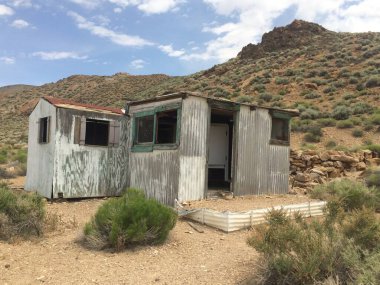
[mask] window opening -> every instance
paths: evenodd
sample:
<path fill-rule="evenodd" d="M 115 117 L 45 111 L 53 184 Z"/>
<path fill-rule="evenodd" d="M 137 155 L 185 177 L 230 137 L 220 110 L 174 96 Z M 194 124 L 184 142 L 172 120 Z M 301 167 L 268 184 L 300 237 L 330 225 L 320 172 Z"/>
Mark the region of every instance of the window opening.
<path fill-rule="evenodd" d="M 155 144 L 172 144 L 176 143 L 177 123 L 177 110 L 169 110 L 171 111 L 158 112 L 156 116 L 157 116 L 157 131 Z"/>
<path fill-rule="evenodd" d="M 87 145 L 91 145 L 106 146 L 108 145 L 109 131 L 109 121 L 98 120 L 92 119 L 86 119 L 85 141 L 86 146 Z"/>
<path fill-rule="evenodd" d="M 136 118 L 137 134 L 137 139 L 136 143 L 152 143 L 153 141 L 154 120 L 154 115 L 150 115 L 148 116 L 140 117 Z"/>
<path fill-rule="evenodd" d="M 49 117 L 43 117 L 45 118 L 40 118 L 39 123 L 39 143 L 48 143 L 49 129 Z"/>
<path fill-rule="evenodd" d="M 272 117 L 272 122 L 271 139 L 274 140 L 278 141 L 289 142 L 289 120 L 285 119 L 275 118 Z"/>

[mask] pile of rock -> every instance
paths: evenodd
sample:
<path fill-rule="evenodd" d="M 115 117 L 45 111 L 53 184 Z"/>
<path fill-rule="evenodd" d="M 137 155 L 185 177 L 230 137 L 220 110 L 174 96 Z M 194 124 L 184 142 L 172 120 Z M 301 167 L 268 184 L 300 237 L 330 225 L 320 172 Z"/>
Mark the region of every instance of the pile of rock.
<path fill-rule="evenodd" d="M 302 151 L 294 151 L 292 150 L 290 154 L 291 189 L 290 192 L 300 192 L 300 188 L 304 192 L 312 188 L 316 185 L 325 183 L 329 180 L 335 178 L 349 176 L 349 174 L 364 171 L 372 163 L 377 155 L 369 150 L 364 150 L 353 153 L 348 153 L 341 151 L 331 151 L 319 152 L 310 150 Z"/>

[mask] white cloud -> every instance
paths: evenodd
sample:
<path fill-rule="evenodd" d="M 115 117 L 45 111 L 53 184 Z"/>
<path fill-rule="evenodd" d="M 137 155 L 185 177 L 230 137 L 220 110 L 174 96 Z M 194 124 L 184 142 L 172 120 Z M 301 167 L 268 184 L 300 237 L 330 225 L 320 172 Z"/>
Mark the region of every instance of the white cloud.
<path fill-rule="evenodd" d="M 179 57 L 185 54 L 185 51 L 183 50 L 174 50 L 172 46 L 173 45 L 159 45 L 158 48 L 163 52 L 167 54 L 171 57 Z"/>
<path fill-rule="evenodd" d="M 22 29 L 28 27 L 30 25 L 27 21 L 20 19 L 16 19 L 18 20 L 14 20 L 11 24 L 11 26 L 18 29 Z"/>
<path fill-rule="evenodd" d="M 33 5 L 31 0 L 11 0 L 11 5 L 15 7 L 26 7 L 24 8 L 32 7 Z"/>
<path fill-rule="evenodd" d="M 13 9 L 7 6 L 0 4 L 0 16 L 10 16 L 14 14 L 14 13 Z"/>
<path fill-rule="evenodd" d="M 85 59 L 88 57 L 86 56 L 82 56 L 75 52 L 61 51 L 54 51 L 50 52 L 38 51 L 40 52 L 36 52 L 32 53 L 32 56 L 38 57 L 42 59 L 43 60 L 54 60 L 73 59 Z"/>
<path fill-rule="evenodd" d="M 118 33 L 107 28 L 99 26 L 92 22 L 86 19 L 80 15 L 74 12 L 70 12 L 67 14 L 74 19 L 77 24 L 78 28 L 90 31 L 92 34 L 102 38 L 106 38 L 119 45 L 126 46 L 141 46 L 152 45 L 152 43 L 138 36 L 133 36 L 121 33 Z"/>
<path fill-rule="evenodd" d="M 355 32 L 376 31 L 380 31 L 380 1 L 376 0 L 283 0 L 241 0 L 237 1 L 223 0 L 202 0 L 208 5 L 218 14 L 229 18 L 229 21 L 222 24 L 215 23 L 207 26 L 202 30 L 215 35 L 215 38 L 206 43 L 203 51 L 181 55 L 181 58 L 187 60 L 197 59 L 200 60 L 216 60 L 220 62 L 236 56 L 243 46 L 249 43 L 255 43 L 259 41 L 263 33 L 270 31 L 273 27 L 276 19 L 280 16 L 292 10 L 296 10 L 294 17 L 310 21 L 317 22 L 330 29 L 337 31 Z"/>
<path fill-rule="evenodd" d="M 13 64 L 15 63 L 15 59 L 12 57 L 0 57 L 0 61 L 4 63 L 5 64 Z"/>
<path fill-rule="evenodd" d="M 133 60 L 130 64 L 130 68 L 131 67 L 134 69 L 141 69 L 145 67 L 146 63 L 144 60 L 140 59 L 135 59 L 137 60 Z"/>
<path fill-rule="evenodd" d="M 181 3 L 184 3 L 184 0 L 109 0 L 109 2 L 114 4 L 120 7 L 121 8 L 125 8 L 129 6 L 134 6 L 138 8 L 140 10 L 147 14 L 156 14 L 165 13 L 171 11 L 176 11 L 176 10 Z"/>
<path fill-rule="evenodd" d="M 117 7 L 113 9 L 114 13 L 121 13 L 123 10 L 119 7 Z"/>
<path fill-rule="evenodd" d="M 99 0 L 70 0 L 70 1 L 83 7 L 87 9 L 94 9 L 98 7 L 101 3 L 101 1 Z"/>

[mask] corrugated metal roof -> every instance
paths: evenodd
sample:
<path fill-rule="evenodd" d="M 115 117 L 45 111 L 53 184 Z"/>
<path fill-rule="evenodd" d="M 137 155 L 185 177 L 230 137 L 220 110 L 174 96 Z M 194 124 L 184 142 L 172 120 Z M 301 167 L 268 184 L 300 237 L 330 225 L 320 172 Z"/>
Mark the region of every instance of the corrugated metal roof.
<path fill-rule="evenodd" d="M 43 99 L 47 101 L 53 105 L 60 108 L 83 110 L 99 112 L 104 113 L 110 113 L 119 115 L 123 115 L 124 114 L 122 110 L 120 109 L 108 107 L 99 106 L 90 104 L 79 103 L 64 99 L 48 96 L 44 96 Z"/>
<path fill-rule="evenodd" d="M 147 103 L 152 102 L 169 100 L 170 99 L 177 98 L 181 97 L 184 98 L 188 96 L 192 96 L 205 98 L 212 101 L 220 102 L 229 104 L 234 105 L 242 105 L 251 107 L 252 109 L 259 108 L 265 109 L 282 112 L 286 113 L 292 116 L 298 116 L 300 112 L 296 109 L 285 109 L 269 107 L 261 106 L 253 104 L 247 103 L 241 103 L 221 98 L 217 98 L 205 96 L 197 92 L 181 91 L 182 92 L 177 92 L 169 94 L 162 95 L 155 97 L 147 99 L 134 101 L 130 101 L 127 105 L 138 105 Z"/>

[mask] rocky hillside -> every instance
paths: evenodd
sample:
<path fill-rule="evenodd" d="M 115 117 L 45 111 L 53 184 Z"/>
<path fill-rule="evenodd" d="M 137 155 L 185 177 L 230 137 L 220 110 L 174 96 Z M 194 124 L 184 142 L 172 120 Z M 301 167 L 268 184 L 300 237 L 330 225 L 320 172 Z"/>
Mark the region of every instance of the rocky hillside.
<path fill-rule="evenodd" d="M 330 31 L 316 24 L 296 20 L 288 26 L 277 28 L 263 35 L 261 44 L 249 44 L 233 59 L 204 71 L 182 77 L 171 77 L 163 75 L 135 76 L 124 74 L 116 74 L 112 76 L 72 76 L 57 82 L 4 95 L 0 88 L 0 103 L 2 123 L 0 127 L 0 141 L 16 142 L 20 139 L 25 140 L 26 118 L 37 98 L 46 95 L 68 98 L 78 101 L 104 105 L 122 107 L 127 100 L 156 96 L 167 92 L 184 90 L 197 91 L 212 97 L 225 98 L 240 102 L 250 102 L 270 106 L 300 108 L 301 118 L 293 122 L 293 140 L 297 148 L 305 143 L 317 143 L 321 147 L 328 147 L 361 145 L 365 142 L 380 143 L 380 133 L 378 129 L 380 122 L 380 33 L 338 33 Z"/>

